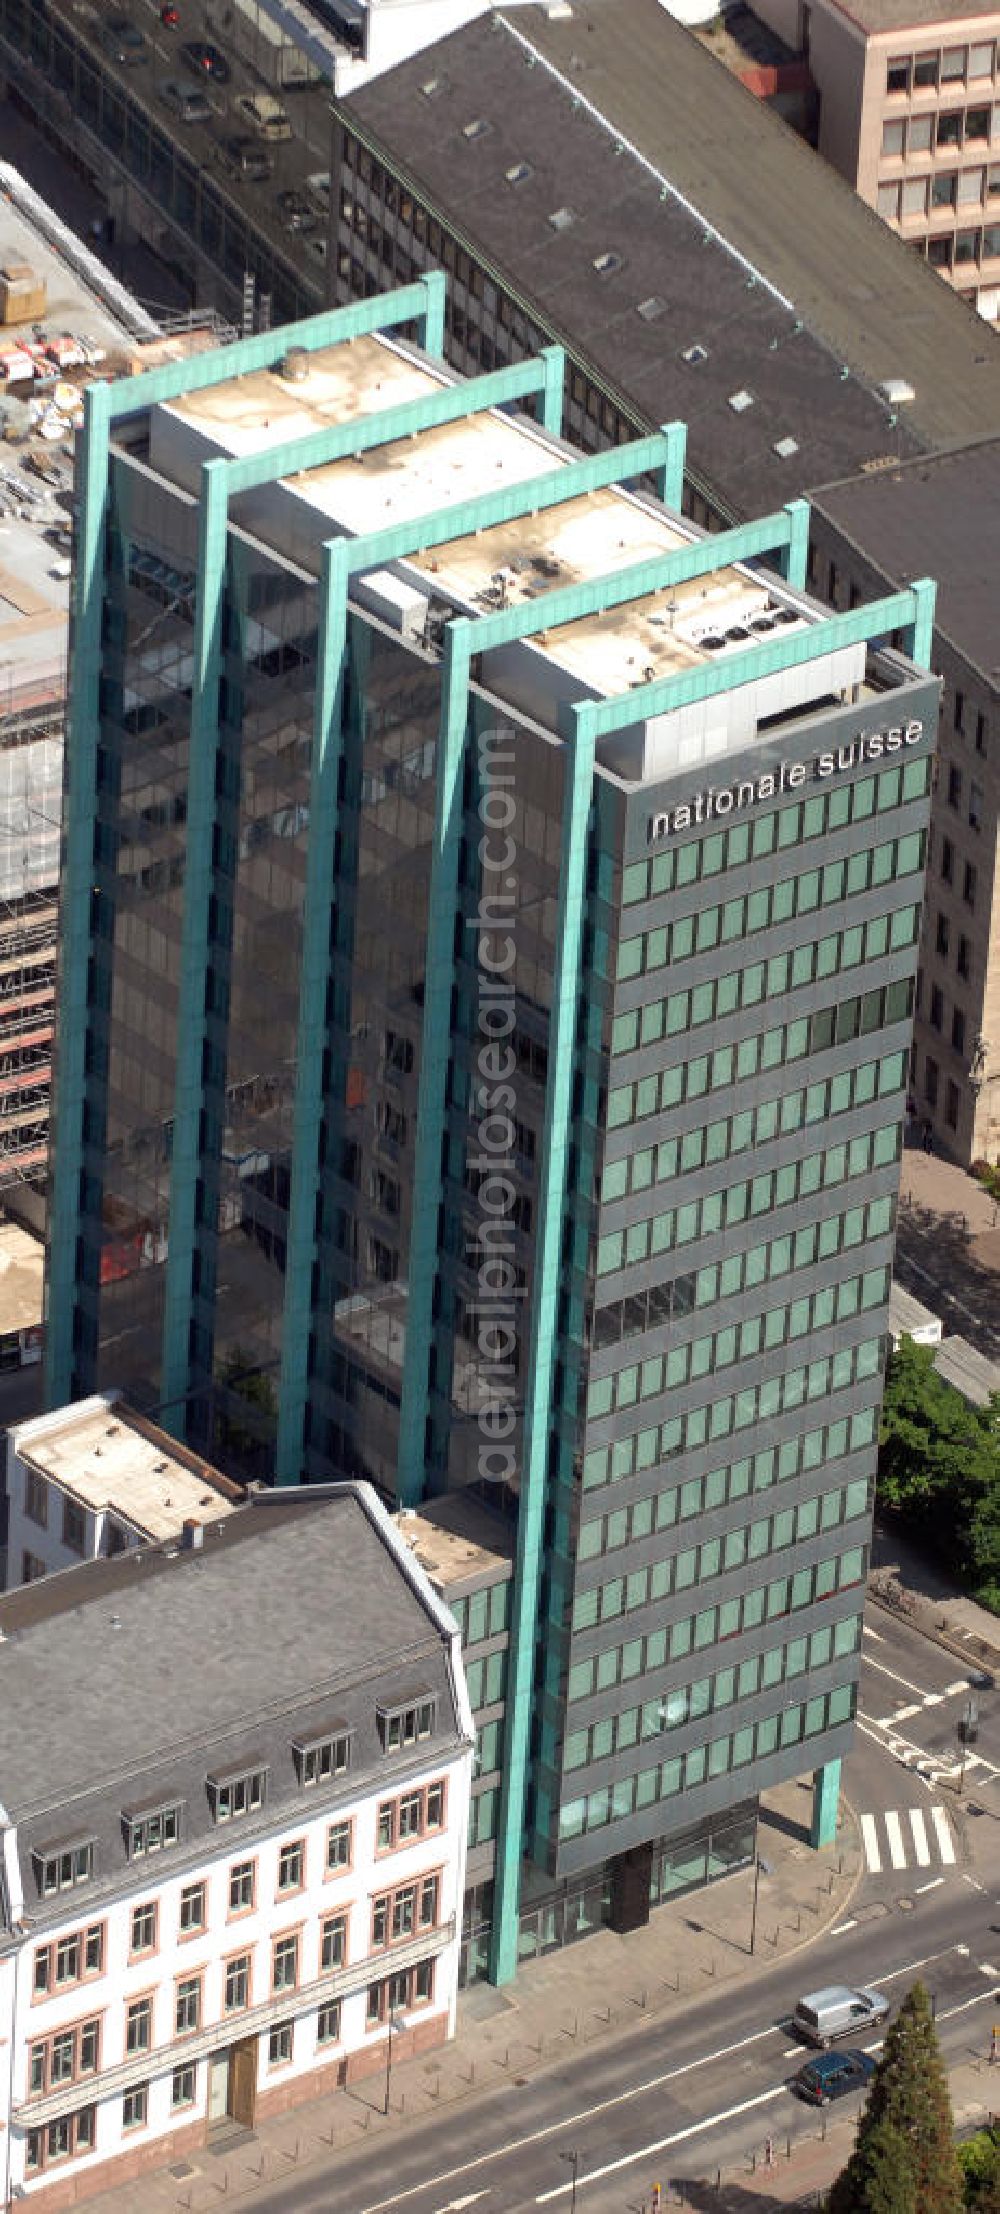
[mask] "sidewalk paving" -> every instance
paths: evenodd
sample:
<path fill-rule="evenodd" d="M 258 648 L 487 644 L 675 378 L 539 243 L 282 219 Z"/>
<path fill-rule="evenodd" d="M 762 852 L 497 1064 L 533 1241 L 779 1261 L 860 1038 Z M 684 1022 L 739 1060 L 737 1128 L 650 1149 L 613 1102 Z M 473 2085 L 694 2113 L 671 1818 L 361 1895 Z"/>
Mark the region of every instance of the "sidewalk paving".
<path fill-rule="evenodd" d="M 648 1926 L 622 1938 L 605 1929 L 574 1945 L 520 1968 L 515 1986 L 501 1992 L 481 1983 L 460 1995 L 457 2038 L 431 2055 L 392 2065 L 392 2114 L 381 2115 L 382 2081 L 376 2077 L 302 2105 L 263 2124 L 224 2151 L 203 2147 L 170 2168 L 149 2171 L 139 2181 L 88 2199 L 92 2214 L 204 2214 L 224 2203 L 251 2206 L 259 2184 L 300 2173 L 314 2184 L 336 2167 L 338 2151 L 371 2136 L 373 2153 L 420 2118 L 518 2078 L 535 2077 L 573 2049 L 619 2039 L 640 2019 L 665 2019 L 705 1993 L 748 1981 L 762 1965 L 789 1958 L 789 2004 L 797 1981 L 792 1956 L 845 1913 L 862 1869 L 855 1817 L 843 1799 L 836 1846 L 815 1853 L 808 1843 L 812 1788 L 800 1779 L 781 1786 L 762 1800 L 760 1838 L 761 1857 L 755 1959 L 750 1954 L 753 1878 L 751 1868 L 654 1911 Z"/>

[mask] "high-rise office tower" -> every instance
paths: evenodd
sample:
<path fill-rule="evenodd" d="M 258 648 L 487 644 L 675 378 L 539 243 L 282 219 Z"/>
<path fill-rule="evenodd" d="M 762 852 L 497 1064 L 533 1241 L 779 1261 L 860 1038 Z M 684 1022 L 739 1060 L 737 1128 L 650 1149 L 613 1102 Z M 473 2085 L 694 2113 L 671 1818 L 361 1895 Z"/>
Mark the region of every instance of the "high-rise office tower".
<path fill-rule="evenodd" d="M 710 538 L 679 518 L 684 437 L 678 427 L 585 460 L 559 443 L 564 364 L 558 352 L 462 384 L 441 366 L 441 280 L 434 279 L 86 396 L 72 692 L 48 1356 L 53 1400 L 115 1381 L 174 1429 L 287 1480 L 364 1472 L 401 1502 L 474 1486 L 517 1528 L 493 1917 L 493 1973 L 509 1975 L 517 1958 L 519 1889 L 557 1900 L 565 1934 L 608 1911 L 621 1927 L 687 1876 L 745 1858 L 760 1787 L 814 1769 L 816 1837 L 829 1834 L 854 1706 L 937 690 L 925 672 L 934 590 L 922 584 L 832 618 L 803 595 L 808 512 L 800 505 Z"/>

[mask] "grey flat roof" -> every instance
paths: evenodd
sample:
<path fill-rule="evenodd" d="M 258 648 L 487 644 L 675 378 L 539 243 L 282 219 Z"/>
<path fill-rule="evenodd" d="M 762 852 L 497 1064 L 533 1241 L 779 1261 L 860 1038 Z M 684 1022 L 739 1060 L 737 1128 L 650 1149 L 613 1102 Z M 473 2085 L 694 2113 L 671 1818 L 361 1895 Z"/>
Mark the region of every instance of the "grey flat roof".
<path fill-rule="evenodd" d="M 0 1802 L 16 1821 L 26 1891 L 33 1915 L 66 1917 L 69 1896 L 41 1902 L 29 1868 L 30 1851 L 72 1837 L 97 1839 L 96 1880 L 70 1895 L 86 1920 L 90 1900 L 130 1879 L 122 1837 L 122 1810 L 148 1803 L 183 1802 L 182 1843 L 171 1864 L 214 1833 L 206 1791 L 207 1773 L 264 1763 L 269 1771 L 267 1808 L 255 1827 L 271 1827 L 282 1800 L 316 1811 L 317 1793 L 303 1800 L 292 1758 L 292 1740 L 342 1723 L 354 1731 L 351 1769 L 329 1796 L 349 1800 L 385 1765 L 375 1708 L 428 1690 L 437 1696 L 436 1747 L 455 1743 L 458 1727 L 445 1634 L 351 1484 L 311 1500 L 296 1495 L 239 1508 L 206 1533 L 201 1550 L 147 1549 L 75 1568 L 0 1599 Z M 389 1758 L 394 1779 L 413 1756 Z M 132 1877 L 141 1882 L 146 1862 L 137 1862 Z M 434 1757 L 424 1742 L 420 1761 Z"/>
<path fill-rule="evenodd" d="M 975 37 L 978 23 L 983 35 L 991 35 L 996 19 L 996 8 L 978 11 L 965 0 L 852 0 L 852 6 L 835 5 L 835 0 L 830 12 L 842 14 L 847 20 L 872 33 L 891 31 L 910 32 L 925 50 L 929 44 L 945 42 L 932 40 L 930 34 L 951 20 L 962 20 L 970 36 Z M 905 39 L 899 49 L 904 50 Z"/>
<path fill-rule="evenodd" d="M 893 582 L 929 573 L 939 578 L 935 627 L 995 685 L 1000 682 L 1000 633 L 997 626 L 997 576 L 1000 571 L 1000 440 L 1000 436 L 914 460 L 905 465 L 818 489 L 813 504 Z"/>
<path fill-rule="evenodd" d="M 938 1375 L 957 1390 L 974 1406 L 985 1407 L 993 1393 L 1000 1392 L 1000 1365 L 989 1361 L 961 1336 L 948 1336 L 935 1351 L 933 1365 Z"/>
<path fill-rule="evenodd" d="M 339 104 L 344 119 L 382 147 L 399 170 L 536 314 L 651 424 L 678 417 L 688 422 L 691 469 L 734 513 L 755 514 L 872 462 L 1000 427 L 1000 347 L 995 336 L 782 121 L 760 103 L 653 0 L 593 0 L 557 22 L 535 8 L 469 25 Z M 916 392 L 894 428 L 880 381 L 903 378 Z M 601 276 L 594 259 L 607 252 L 621 255 L 624 266 Z M 575 220 L 557 231 L 548 218 L 565 207 Z M 728 401 L 749 390 L 753 404 L 736 413 Z M 708 350 L 696 366 L 681 358 L 692 345 Z M 478 118 L 490 127 L 470 140 L 463 128 Z M 774 447 L 789 437 L 798 450 L 782 460 Z M 650 321 L 637 312 L 650 299 L 663 305 Z M 506 181 L 517 163 L 531 168 L 522 182 Z"/>

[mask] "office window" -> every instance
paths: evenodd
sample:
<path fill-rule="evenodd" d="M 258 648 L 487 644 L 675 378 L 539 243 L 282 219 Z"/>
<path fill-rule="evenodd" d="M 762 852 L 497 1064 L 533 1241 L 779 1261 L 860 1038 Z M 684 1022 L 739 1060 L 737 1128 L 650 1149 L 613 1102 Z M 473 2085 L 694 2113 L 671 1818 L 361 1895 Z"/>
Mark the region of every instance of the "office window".
<path fill-rule="evenodd" d="M 326 1867 L 329 1874 L 350 1869 L 352 1858 L 352 1824 L 350 1820 L 334 1822 L 328 1827 L 326 1845 Z"/>
<path fill-rule="evenodd" d="M 131 1918 L 130 1949 L 133 1954 L 149 1952 L 155 1949 L 157 1932 L 157 1908 L 155 1902 L 145 1902 L 133 1908 Z"/>
<path fill-rule="evenodd" d="M 125 1812 L 122 1817 L 130 1859 L 152 1855 L 177 1843 L 180 1837 L 180 1805 L 163 1805 L 153 1809 Z"/>
<path fill-rule="evenodd" d="M 925 1056 L 925 1065 L 924 1090 L 926 1101 L 932 1107 L 936 1106 L 938 1094 L 938 1082 L 939 1074 L 937 1062 L 931 1056 Z"/>
<path fill-rule="evenodd" d="M 91 1880 L 94 1872 L 94 1841 L 88 1840 L 55 1851 L 33 1855 L 39 1890 L 44 1898 Z"/>
<path fill-rule="evenodd" d="M 976 900 L 977 878 L 976 866 L 969 862 L 965 863 L 963 882 L 963 901 L 970 909 L 974 909 Z"/>
<path fill-rule="evenodd" d="M 152 2039 L 152 2001 L 148 1996 L 129 2003 L 126 2010 L 126 2052 L 129 2056 L 150 2050 Z"/>
<path fill-rule="evenodd" d="M 900 187 L 898 183 L 879 184 L 877 191 L 877 212 L 884 221 L 898 221 L 900 209 Z"/>
<path fill-rule="evenodd" d="M 274 1940 L 272 1956 L 272 1991 L 276 1993 L 295 1988 L 298 1974 L 298 1936 L 293 1934 Z"/>
<path fill-rule="evenodd" d="M 907 152 L 910 157 L 927 153 L 931 150 L 933 137 L 933 118 L 930 114 L 922 116 L 912 114 L 907 125 Z"/>
<path fill-rule="evenodd" d="M 954 850 L 951 840 L 943 837 L 941 850 L 940 873 L 943 880 L 951 884 L 954 880 Z"/>
<path fill-rule="evenodd" d="M 901 212 L 903 217 L 922 217 L 926 215 L 928 180 L 924 178 L 904 180 L 901 192 Z"/>
<path fill-rule="evenodd" d="M 947 1086 L 946 1101 L 946 1120 L 950 1128 L 957 1129 L 958 1123 L 960 1098 L 958 1086 L 950 1079 Z"/>
<path fill-rule="evenodd" d="M 47 1569 L 45 1561 L 28 1550 L 24 1550 L 22 1554 L 21 1569 L 21 1583 L 27 1584 L 44 1578 L 47 1573 Z"/>
<path fill-rule="evenodd" d="M 929 239 L 927 243 L 927 259 L 934 268 L 950 268 L 952 259 L 953 241 L 950 233 Z"/>
<path fill-rule="evenodd" d="M 182 1933 L 186 1934 L 204 1930 L 206 1923 L 206 1886 L 204 1882 L 198 1882 L 183 1888 L 180 1896 L 179 1926 Z"/>
<path fill-rule="evenodd" d="M 325 1973 L 343 1966 L 346 1959 L 347 1931 L 347 1916 L 343 1913 L 324 1918 L 321 1927 L 321 1971 Z"/>
<path fill-rule="evenodd" d="M 984 794 L 983 787 L 974 781 L 970 782 L 968 818 L 970 826 L 978 831 L 982 826 L 984 802 Z"/>
<path fill-rule="evenodd" d="M 987 730 L 985 714 L 977 711 L 976 720 L 975 743 L 977 753 L 985 755 L 987 748 Z M 993 170 L 989 172 L 990 179 L 995 181 L 990 184 L 989 189 L 994 192 L 1000 190 L 1000 171 Z"/>
<path fill-rule="evenodd" d="M 268 2036 L 268 2064 L 271 2068 L 289 2063 L 293 2053 L 293 2025 L 290 2021 L 271 2027 Z"/>
<path fill-rule="evenodd" d="M 320 2046 L 340 2041 L 341 2007 L 339 2000 L 319 2008 L 317 2018 L 317 2045 Z"/>
<path fill-rule="evenodd" d="M 197 2068 L 190 2064 L 173 2069 L 171 2084 L 171 2106 L 174 2111 L 180 2108 L 193 2105 L 196 2098 Z"/>
<path fill-rule="evenodd" d="M 910 90 L 911 74 L 911 62 L 909 57 L 898 57 L 887 60 L 886 81 L 887 94 L 905 94 Z"/>
<path fill-rule="evenodd" d="M 966 109 L 964 135 L 966 144 L 989 144 L 991 125 L 991 109 L 987 106 Z"/>
<path fill-rule="evenodd" d="M 201 2014 L 202 1978 L 198 1975 L 184 1978 L 178 1981 L 175 1988 L 175 2034 L 180 2035 L 192 2033 L 200 2028 Z"/>
<path fill-rule="evenodd" d="M 378 1709 L 378 1723 L 384 1749 L 388 1752 L 405 1749 L 432 1736 L 435 1727 L 436 1701 L 431 1695 L 400 1708 Z"/>
<path fill-rule="evenodd" d="M 961 978 L 968 980 L 971 973 L 971 942 L 967 936 L 960 935 L 958 945 L 956 964 L 958 973 Z"/>
<path fill-rule="evenodd" d="M 64 1546 L 81 1556 L 85 1548 L 86 1524 L 84 1511 L 78 1503 L 68 1498 L 63 1498 L 62 1537 Z"/>
<path fill-rule="evenodd" d="M 229 1884 L 229 1914 L 239 1914 L 253 1909 L 255 1898 L 256 1863 L 252 1860 L 234 1864 L 230 1871 Z"/>
<path fill-rule="evenodd" d="M 123 2099 L 123 2116 L 122 2120 L 123 2132 L 145 2126 L 148 2112 L 148 2083 L 133 2087 L 125 2093 Z"/>
<path fill-rule="evenodd" d="M 266 1768 L 242 1771 L 234 1776 L 208 1776 L 207 1783 L 210 1805 L 214 1820 L 219 1824 L 259 1810 L 263 1806 L 266 1793 Z"/>
<path fill-rule="evenodd" d="M 970 80 L 992 76 L 994 67 L 994 47 L 992 41 L 970 44 L 968 52 L 968 76 Z"/>
<path fill-rule="evenodd" d="M 937 953 L 942 956 L 947 956 L 949 948 L 949 919 L 943 912 L 939 911 L 936 920 L 936 934 L 935 941 Z"/>
<path fill-rule="evenodd" d="M 897 157 L 902 155 L 904 140 L 904 124 L 902 119 L 886 121 L 883 125 L 881 150 L 884 157 Z"/>
<path fill-rule="evenodd" d="M 249 2002 L 250 1976 L 250 1954 L 244 1953 L 226 1962 L 224 2008 L 227 2013 L 236 2011 L 247 2006 Z"/>
<path fill-rule="evenodd" d="M 966 71 L 967 51 L 965 46 L 956 46 L 949 48 L 945 48 L 942 54 L 940 68 L 940 77 L 942 82 L 959 82 L 965 79 Z"/>
<path fill-rule="evenodd" d="M 350 1765 L 351 1735 L 346 1729 L 322 1739 L 299 1743 L 293 1748 L 302 1785 L 308 1788 L 346 1773 Z"/>
<path fill-rule="evenodd" d="M 947 791 L 947 797 L 949 806 L 956 810 L 960 808 L 962 797 L 962 770 L 953 764 L 948 770 Z M 956 695 L 956 703 L 962 696 Z"/>
<path fill-rule="evenodd" d="M 944 1002 L 943 993 L 940 987 L 935 985 L 931 989 L 929 1018 L 932 1026 L 939 1032 L 943 1029 L 944 1011 Z"/>
<path fill-rule="evenodd" d="M 304 1845 L 302 1839 L 281 1846 L 279 1855 L 278 1878 L 278 1894 L 301 1889 L 304 1879 Z"/>
<path fill-rule="evenodd" d="M 24 1474 L 24 1512 L 27 1518 L 33 1521 L 41 1528 L 48 1528 L 48 1486 L 44 1478 L 32 1468 L 26 1468 Z"/>
<path fill-rule="evenodd" d="M 960 1054 L 965 1052 L 966 1019 L 964 1012 L 957 1007 L 953 1010 L 951 1040 L 953 1049 Z"/>

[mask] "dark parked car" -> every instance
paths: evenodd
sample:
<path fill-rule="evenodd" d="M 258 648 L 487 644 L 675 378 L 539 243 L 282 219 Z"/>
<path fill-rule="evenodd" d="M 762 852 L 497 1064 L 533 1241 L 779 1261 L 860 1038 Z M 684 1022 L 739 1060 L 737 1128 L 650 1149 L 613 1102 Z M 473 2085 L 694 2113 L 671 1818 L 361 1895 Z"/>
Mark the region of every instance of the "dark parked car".
<path fill-rule="evenodd" d="M 257 141 L 248 137 L 229 137 L 216 149 L 216 157 L 223 170 L 230 176 L 254 183 L 262 183 L 270 180 L 274 170 L 273 156 Z"/>
<path fill-rule="evenodd" d="M 874 2073 L 876 2064 L 874 2057 L 861 2049 L 846 2049 L 841 2052 L 822 2054 L 806 2063 L 798 2072 L 793 2084 L 800 2097 L 814 2105 L 823 2106 L 853 2091 L 865 2089 Z"/>
<path fill-rule="evenodd" d="M 185 65 L 197 76 L 208 77 L 221 84 L 228 82 L 231 74 L 229 63 L 219 48 L 210 42 L 194 41 L 181 45 L 180 54 Z"/>
<path fill-rule="evenodd" d="M 316 211 L 306 196 L 300 190 L 290 189 L 281 192 L 277 197 L 276 205 L 283 228 L 294 233 L 308 232 L 316 227 L 317 219 Z"/>
<path fill-rule="evenodd" d="M 178 29 L 180 22 L 180 12 L 178 7 L 173 4 L 173 0 L 165 0 L 165 4 L 160 7 L 160 21 L 163 26 L 170 29 Z"/>
<path fill-rule="evenodd" d="M 106 52 L 114 60 L 123 65 L 131 65 L 148 60 L 145 35 L 126 15 L 116 14 L 109 17 L 101 31 L 101 42 Z"/>

